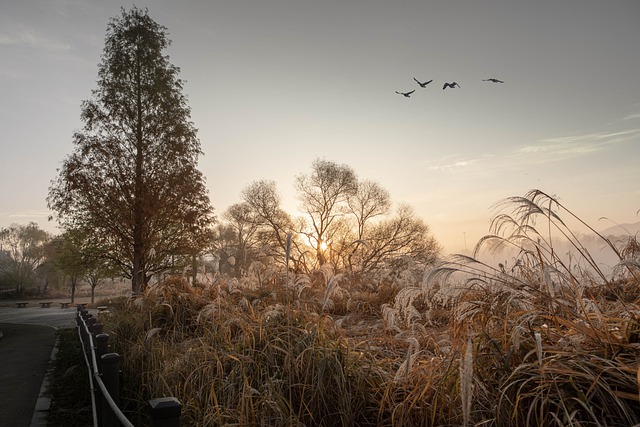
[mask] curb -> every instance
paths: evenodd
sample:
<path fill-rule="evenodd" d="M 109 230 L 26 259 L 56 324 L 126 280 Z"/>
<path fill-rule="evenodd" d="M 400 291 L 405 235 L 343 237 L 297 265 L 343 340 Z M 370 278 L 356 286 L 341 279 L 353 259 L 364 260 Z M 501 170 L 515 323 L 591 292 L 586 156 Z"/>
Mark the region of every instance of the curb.
<path fill-rule="evenodd" d="M 37 400 L 30 426 L 31 427 L 47 427 L 47 418 L 51 403 L 51 397 L 49 396 L 48 391 L 53 373 L 54 367 L 54 363 L 57 357 L 59 342 L 59 338 L 57 335 L 53 346 L 48 366 L 40 390 L 39 396 Z M 59 328 L 53 328 L 57 330 Z"/>

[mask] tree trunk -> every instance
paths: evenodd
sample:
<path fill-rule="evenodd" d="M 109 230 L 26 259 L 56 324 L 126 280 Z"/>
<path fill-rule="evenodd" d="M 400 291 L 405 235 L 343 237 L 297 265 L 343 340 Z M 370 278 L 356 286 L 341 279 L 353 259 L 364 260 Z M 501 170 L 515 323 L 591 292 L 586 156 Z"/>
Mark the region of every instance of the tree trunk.
<path fill-rule="evenodd" d="M 75 298 L 76 282 L 76 278 L 71 277 L 71 302 L 73 305 Z"/>
<path fill-rule="evenodd" d="M 143 256 L 141 252 L 141 244 L 134 246 L 133 268 L 132 275 L 132 289 L 133 295 L 137 295 L 143 292 L 145 287 L 145 277 Z"/>
<path fill-rule="evenodd" d="M 192 263 L 191 267 L 192 271 L 192 286 L 196 287 L 197 283 L 197 276 L 198 270 L 197 255 L 193 253 L 192 258 Z"/>
<path fill-rule="evenodd" d="M 317 259 L 319 263 L 320 266 L 324 265 L 327 262 L 325 257 L 323 251 L 318 247 L 316 251 L 317 255 Z M 318 246 L 320 246 L 319 244 Z"/>
<path fill-rule="evenodd" d="M 137 109 L 136 138 L 135 179 L 134 185 L 133 218 L 133 257 L 132 290 L 133 294 L 137 295 L 143 292 L 145 287 L 144 254 L 144 193 L 143 170 L 144 146 L 142 118 L 143 112 L 141 94 L 141 76 L 140 63 L 139 59 L 135 65 L 136 79 L 136 105 Z"/>

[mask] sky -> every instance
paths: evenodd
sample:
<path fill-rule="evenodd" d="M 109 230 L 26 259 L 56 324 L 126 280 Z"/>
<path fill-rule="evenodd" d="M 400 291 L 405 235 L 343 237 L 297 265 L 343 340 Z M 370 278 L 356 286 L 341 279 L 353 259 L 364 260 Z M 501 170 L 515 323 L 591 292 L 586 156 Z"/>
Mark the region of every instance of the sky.
<path fill-rule="evenodd" d="M 217 215 L 241 200 L 241 191 L 255 180 L 275 180 L 285 209 L 294 215 L 299 207 L 294 190 L 295 176 L 310 173 L 313 160 L 319 158 L 351 166 L 359 178 L 375 181 L 388 190 L 395 205 L 403 202 L 413 207 L 448 253 L 463 252 L 488 233 L 495 202 L 536 189 L 555 195 L 576 214 L 598 229 L 640 221 L 640 2 L 633 0 L 393 0 L 186 0 L 137 0 L 135 6 L 148 9 L 151 17 L 167 28 L 172 44 L 167 53 L 185 81 L 184 90 L 204 153 L 199 162 Z M 107 0 L 0 0 L 0 228 L 36 221 L 46 231 L 59 232 L 45 204 L 49 186 L 63 160 L 73 151 L 72 134 L 81 129 L 80 106 L 95 87 L 108 21 L 135 3 Z M 461 87 L 443 90 L 443 83 L 454 81 Z M 434 82 L 421 89 L 413 79 Z M 395 93 L 416 90 L 409 98 Z M 505 83 L 484 82 L 493 77 Z"/>

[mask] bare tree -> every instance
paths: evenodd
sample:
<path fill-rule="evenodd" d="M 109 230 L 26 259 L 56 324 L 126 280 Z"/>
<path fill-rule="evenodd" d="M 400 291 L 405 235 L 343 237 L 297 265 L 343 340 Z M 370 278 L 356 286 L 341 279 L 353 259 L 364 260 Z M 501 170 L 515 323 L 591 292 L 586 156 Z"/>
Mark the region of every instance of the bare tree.
<path fill-rule="evenodd" d="M 257 231 L 260 227 L 260 222 L 251 206 L 247 202 L 233 204 L 222 215 L 224 219 L 228 221 L 234 232 L 236 239 L 235 260 L 234 267 L 236 276 L 240 275 L 241 270 L 245 269 L 248 264 L 248 253 L 252 247 L 258 245 L 256 238 Z"/>
<path fill-rule="evenodd" d="M 273 245 L 284 251 L 288 234 L 300 234 L 308 237 L 308 244 L 302 244 L 294 238 L 291 242 L 291 259 L 296 270 L 309 272 L 311 266 L 329 263 L 337 270 L 343 269 L 352 273 L 372 273 L 391 266 L 399 266 L 398 260 L 411 259 L 412 265 L 424 266 L 433 262 L 439 254 L 440 248 L 428 227 L 409 206 L 403 205 L 390 217 L 391 198 L 388 191 L 375 182 L 367 180 L 357 181 L 355 173 L 350 167 L 323 160 L 314 160 L 310 174 L 298 176 L 294 182 L 305 215 L 298 224 L 282 209 L 274 181 L 260 181 L 252 183 L 243 192 L 243 203 L 234 206 L 234 213 L 225 212 L 225 219 L 231 223 L 220 229 L 218 246 L 224 245 L 227 252 L 237 253 L 230 249 L 243 240 L 239 235 L 246 235 L 250 228 L 255 234 L 257 254 L 265 252 L 263 247 Z M 303 257 L 310 252 L 309 243 L 314 249 L 316 262 L 306 263 Z M 251 227 L 250 221 L 256 221 L 257 228 Z"/>
<path fill-rule="evenodd" d="M 283 254 L 286 246 L 287 235 L 294 227 L 292 219 L 287 212 L 282 209 L 280 196 L 277 191 L 275 182 L 262 180 L 254 182 L 244 189 L 242 193 L 244 203 L 251 207 L 254 213 L 254 217 L 260 227 L 259 232 L 262 241 L 267 244 L 275 245 Z"/>
<path fill-rule="evenodd" d="M 214 228 L 211 248 L 210 248 L 213 259 L 212 264 L 212 268 L 214 272 L 226 273 L 236 275 L 235 262 L 232 264 L 228 261 L 233 258 L 234 260 L 237 253 L 237 244 L 238 240 L 236 228 L 227 222 L 219 222 Z"/>
<path fill-rule="evenodd" d="M 360 240 L 364 238 L 365 230 L 365 226 L 372 218 L 387 214 L 391 206 L 391 200 L 389 192 L 377 183 L 369 180 L 364 180 L 357 183 L 356 191 L 348 197 L 347 201 L 351 213 L 355 216 L 357 225 L 357 239 Z"/>
<path fill-rule="evenodd" d="M 389 192 L 377 183 L 369 180 L 357 182 L 357 187 L 355 193 L 349 197 L 347 201 L 350 211 L 355 219 L 356 228 L 355 235 L 350 238 L 346 236 L 341 243 L 342 249 L 341 256 L 346 257 L 345 264 L 349 271 L 353 272 L 352 258 L 362 245 L 366 246 L 365 233 L 366 226 L 371 223 L 372 218 L 388 214 L 391 204 L 391 200 Z"/>
<path fill-rule="evenodd" d="M 395 215 L 389 219 L 384 220 L 374 226 L 364 236 L 367 246 L 358 257 L 361 271 L 365 273 L 372 272 L 390 262 L 401 257 L 408 257 L 423 265 L 428 265 L 434 263 L 441 251 L 440 247 L 435 238 L 431 234 L 428 226 L 423 220 L 416 216 L 414 211 L 410 206 L 401 204 Z"/>
<path fill-rule="evenodd" d="M 337 218 L 345 215 L 348 211 L 347 201 L 357 190 L 357 180 L 355 172 L 348 165 L 341 165 L 325 160 L 316 159 L 312 165 L 312 171 L 310 175 L 299 175 L 295 181 L 295 186 L 303 208 L 307 215 L 312 229 L 307 235 L 315 249 L 318 262 L 321 266 L 327 262 L 324 252 L 330 239 L 333 225 Z"/>

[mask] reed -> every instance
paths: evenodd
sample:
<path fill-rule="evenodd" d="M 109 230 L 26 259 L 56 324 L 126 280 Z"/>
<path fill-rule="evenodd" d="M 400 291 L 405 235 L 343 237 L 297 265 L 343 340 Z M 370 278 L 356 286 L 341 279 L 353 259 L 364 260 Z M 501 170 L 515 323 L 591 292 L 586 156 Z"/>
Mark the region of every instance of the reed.
<path fill-rule="evenodd" d="M 587 226 L 554 198 L 536 190 L 522 197 L 511 198 L 497 205 L 501 209 L 492 221 L 491 234 L 479 241 L 473 257 L 455 254 L 425 274 L 425 281 L 400 288 L 381 282 L 351 282 L 351 276 L 325 268 L 305 276 L 282 271 L 279 280 L 262 281 L 261 287 L 247 278 L 236 280 L 221 278 L 209 288 L 194 288 L 180 278 L 169 279 L 148 291 L 144 297 L 115 307 L 104 329 L 112 331 L 116 348 L 123 354 L 131 407 L 141 407 L 150 396 L 173 395 L 183 402 L 183 425 L 213 426 L 236 425 L 472 426 L 614 426 L 639 424 L 638 375 L 640 364 L 640 289 L 637 242 L 633 236 L 620 247 L 601 236 L 604 245 L 620 258 L 619 266 L 609 276 L 598 265 L 565 219 Z M 479 260 L 482 249 L 493 251 L 509 247 L 515 254 L 511 266 Z M 574 258 L 563 257 L 553 245 L 557 234 L 572 242 Z"/>

